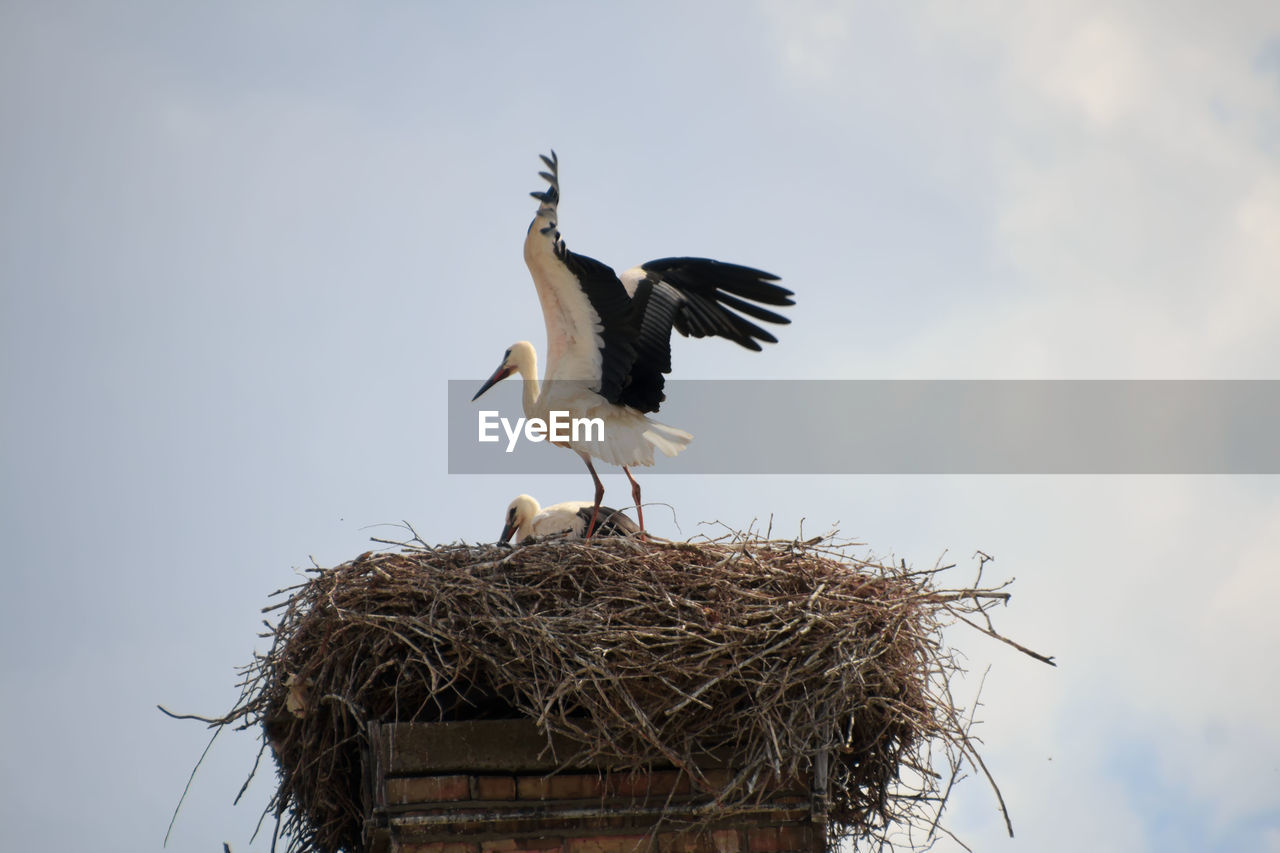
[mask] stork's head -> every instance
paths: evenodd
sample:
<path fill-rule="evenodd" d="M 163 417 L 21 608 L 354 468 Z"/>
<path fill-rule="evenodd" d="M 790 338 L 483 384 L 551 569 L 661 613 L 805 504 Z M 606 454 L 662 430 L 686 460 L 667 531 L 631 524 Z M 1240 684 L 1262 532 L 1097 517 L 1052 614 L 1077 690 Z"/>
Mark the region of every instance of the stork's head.
<path fill-rule="evenodd" d="M 508 506 L 504 525 L 499 542 L 504 543 L 509 541 L 513 535 L 517 535 L 517 544 L 524 539 L 526 534 L 518 532 L 540 512 L 541 508 L 537 500 L 525 493 L 516 497 Z"/>
<path fill-rule="evenodd" d="M 536 376 L 536 355 L 532 345 L 527 341 L 519 341 L 509 347 L 504 354 L 502 362 L 498 368 L 476 393 L 471 400 L 476 400 L 494 385 L 511 375 L 518 372 L 524 376 Z"/>

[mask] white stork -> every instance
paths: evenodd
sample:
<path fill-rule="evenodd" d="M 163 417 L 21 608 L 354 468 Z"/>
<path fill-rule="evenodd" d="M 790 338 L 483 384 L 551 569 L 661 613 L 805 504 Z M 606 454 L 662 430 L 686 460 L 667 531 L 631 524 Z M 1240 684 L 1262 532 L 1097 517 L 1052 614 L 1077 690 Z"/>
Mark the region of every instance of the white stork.
<path fill-rule="evenodd" d="M 549 170 L 539 174 L 550 183 L 546 191 L 530 193 L 541 202 L 525 239 L 524 254 L 538 293 L 545 322 L 548 348 L 545 384 L 539 385 L 536 354 L 530 342 L 520 341 L 508 348 L 499 367 L 472 399 L 515 372 L 524 380 L 522 404 L 526 417 L 547 420 L 550 411 L 567 412 L 571 418 L 602 418 L 604 425 L 604 441 L 556 441 L 580 454 L 592 476 L 596 494 L 586 536 L 590 537 L 598 519 L 604 488 L 590 457 L 622 467 L 631 484 L 641 535 L 644 530 L 640 488 L 628 468 L 652 465 L 654 447 L 669 457 L 678 454 L 693 439 L 689 433 L 649 419 L 645 413 L 656 412 L 664 398 L 664 374 L 670 373 L 670 337 L 672 329 L 688 337 L 723 337 L 751 350 L 761 351 L 760 341 L 775 343 L 773 335 L 741 316 L 781 325 L 790 320 L 760 305 L 792 306 L 792 292 L 774 283 L 779 277 L 753 268 L 697 257 L 673 257 L 650 261 L 618 275 L 606 264 L 568 250 L 557 227 L 558 161 L 554 152 L 541 158 Z"/>
<path fill-rule="evenodd" d="M 518 496 L 509 504 L 499 542 L 508 542 L 514 533 L 516 544 L 530 537 L 539 537 L 557 534 L 567 534 L 572 538 L 584 538 L 592 520 L 595 509 L 591 502 L 583 501 L 563 502 L 543 509 L 531 495 L 523 494 Z M 640 529 L 631 519 L 621 512 L 607 507 L 599 507 L 599 519 L 593 534 L 599 536 L 626 536 L 639 533 Z"/>

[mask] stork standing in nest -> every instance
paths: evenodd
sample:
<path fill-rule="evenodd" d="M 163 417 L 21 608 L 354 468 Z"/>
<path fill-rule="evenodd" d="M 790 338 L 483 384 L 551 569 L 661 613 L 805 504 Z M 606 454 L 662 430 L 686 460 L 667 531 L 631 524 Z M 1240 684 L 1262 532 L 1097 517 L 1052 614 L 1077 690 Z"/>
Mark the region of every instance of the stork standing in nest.
<path fill-rule="evenodd" d="M 472 400 L 515 372 L 524 380 L 522 406 L 526 417 L 549 421 L 550 412 L 567 412 L 569 417 L 603 420 L 604 439 L 553 441 L 578 453 L 592 475 L 596 494 L 585 537 L 589 538 L 597 525 L 604 488 L 591 457 L 622 467 L 630 483 L 642 535 L 644 527 L 640 488 L 629 468 L 653 465 L 653 449 L 673 457 L 691 442 L 692 434 L 647 418 L 664 400 L 664 375 L 671 371 L 670 337 L 673 329 L 686 337 L 723 337 L 748 349 L 761 351 L 760 342 L 776 343 L 775 337 L 741 315 L 780 325 L 790 320 L 761 306 L 792 306 L 792 292 L 774 283 L 779 277 L 753 268 L 697 257 L 673 257 L 650 261 L 618 275 L 604 263 L 568 250 L 558 230 L 558 160 L 554 152 L 541 158 L 549 171 L 539 173 L 550 185 L 545 191 L 531 193 L 540 203 L 525 240 L 524 257 L 537 289 L 546 327 L 547 361 L 544 384 L 539 384 L 535 348 L 527 341 L 516 342 L 505 353 L 501 364 Z"/>

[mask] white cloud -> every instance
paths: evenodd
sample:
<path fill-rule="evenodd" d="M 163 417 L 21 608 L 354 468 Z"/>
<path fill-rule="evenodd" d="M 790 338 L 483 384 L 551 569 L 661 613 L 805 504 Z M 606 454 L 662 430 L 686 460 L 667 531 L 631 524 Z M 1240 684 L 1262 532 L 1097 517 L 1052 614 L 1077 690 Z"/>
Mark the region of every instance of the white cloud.
<path fill-rule="evenodd" d="M 867 86 L 909 98 L 923 91 L 979 118 L 942 129 L 931 148 L 953 173 L 989 173 L 990 206 L 967 198 L 993 268 L 1008 275 L 1007 285 L 991 289 L 987 271 L 956 270 L 949 286 L 969 289 L 975 296 L 947 316 L 929 316 L 903 361 L 915 375 L 1202 377 L 1274 376 L 1280 356 L 1280 290 L 1274 287 L 1280 267 L 1280 163 L 1267 133 L 1280 121 L 1280 85 L 1257 59 L 1280 31 L 1280 17 L 1272 4 L 1235 4 L 1230 11 L 1164 4 L 935 4 L 913 19 L 879 24 L 907 31 L 895 48 L 919 64 L 916 69 L 867 39 L 851 38 L 870 13 L 860 6 L 814 2 L 775 20 L 786 48 L 782 68 L 808 96 L 819 86 L 834 108 L 862 109 Z"/>
<path fill-rule="evenodd" d="M 1199 21 L 1163 14 L 1163 7 L 1107 13 L 1061 5 L 1048 14 L 1049 24 L 1016 29 L 1002 40 L 1008 46 L 1005 172 L 993 249 L 1005 257 L 1023 285 L 1053 301 L 1056 323 L 1030 322 L 1016 310 L 1004 320 L 997 337 L 1047 336 L 1060 372 L 1098 375 L 1195 376 L 1274 375 L 1280 304 L 1273 295 L 1280 244 L 1266 228 L 1280 201 L 1280 170 L 1259 129 L 1280 113 L 1274 82 L 1263 77 L 1252 62 L 1269 32 L 1265 27 L 1235 30 L 1204 41 Z"/>
<path fill-rule="evenodd" d="M 813 4 L 809 14 L 780 14 L 779 19 L 791 22 L 793 27 L 784 35 L 783 55 L 788 68 L 798 79 L 808 82 L 825 82 L 831 79 L 840 62 L 841 55 L 849 47 L 851 21 L 842 12 L 841 7 L 834 5 Z M 762 8 L 783 13 L 783 7 L 767 5 Z"/>
<path fill-rule="evenodd" d="M 1041 82 L 1046 92 L 1080 111 L 1089 122 L 1099 127 L 1107 127 L 1134 110 L 1149 84 L 1149 63 L 1134 35 L 1118 20 L 1097 14 L 1083 21 L 1057 45 L 1041 75 Z"/>

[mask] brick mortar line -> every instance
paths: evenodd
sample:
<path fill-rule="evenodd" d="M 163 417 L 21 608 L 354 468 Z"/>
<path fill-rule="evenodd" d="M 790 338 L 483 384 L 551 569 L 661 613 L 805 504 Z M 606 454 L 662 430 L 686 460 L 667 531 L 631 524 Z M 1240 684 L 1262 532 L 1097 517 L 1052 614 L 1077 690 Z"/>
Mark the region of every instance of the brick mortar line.
<path fill-rule="evenodd" d="M 672 797 L 654 797 L 646 801 L 623 798 L 573 797 L 546 798 L 486 799 L 417 801 L 389 804 L 379 807 L 374 811 L 389 814 L 428 809 L 436 811 L 454 811 L 462 809 L 483 810 L 502 808 L 511 809 L 545 810 L 565 806 L 577 809 L 586 809 L 594 805 L 597 811 L 621 812 L 635 809 L 644 810 L 661 809 L 666 805 L 687 807 L 691 805 L 700 805 L 710 810 L 718 807 L 715 800 L 691 795 L 681 795 Z M 797 795 L 755 805 L 733 813 L 762 813 L 770 811 L 809 811 L 811 803 L 808 798 Z"/>
<path fill-rule="evenodd" d="M 617 810 L 578 807 L 556 808 L 543 805 L 524 810 L 511 811 L 499 813 L 491 809 L 463 812 L 456 809 L 439 809 L 437 814 L 386 813 L 389 823 L 396 826 L 426 826 L 465 823 L 479 824 L 526 820 L 565 820 L 619 817 L 707 817 L 712 808 L 704 804 L 690 809 L 687 804 L 674 804 L 670 806 L 655 806 Z M 782 818 L 768 823 L 811 823 L 808 810 L 797 808 L 783 809 L 762 807 L 747 809 L 723 816 L 723 820 L 735 821 L 781 813 L 796 813 L 802 816 L 792 819 Z"/>

